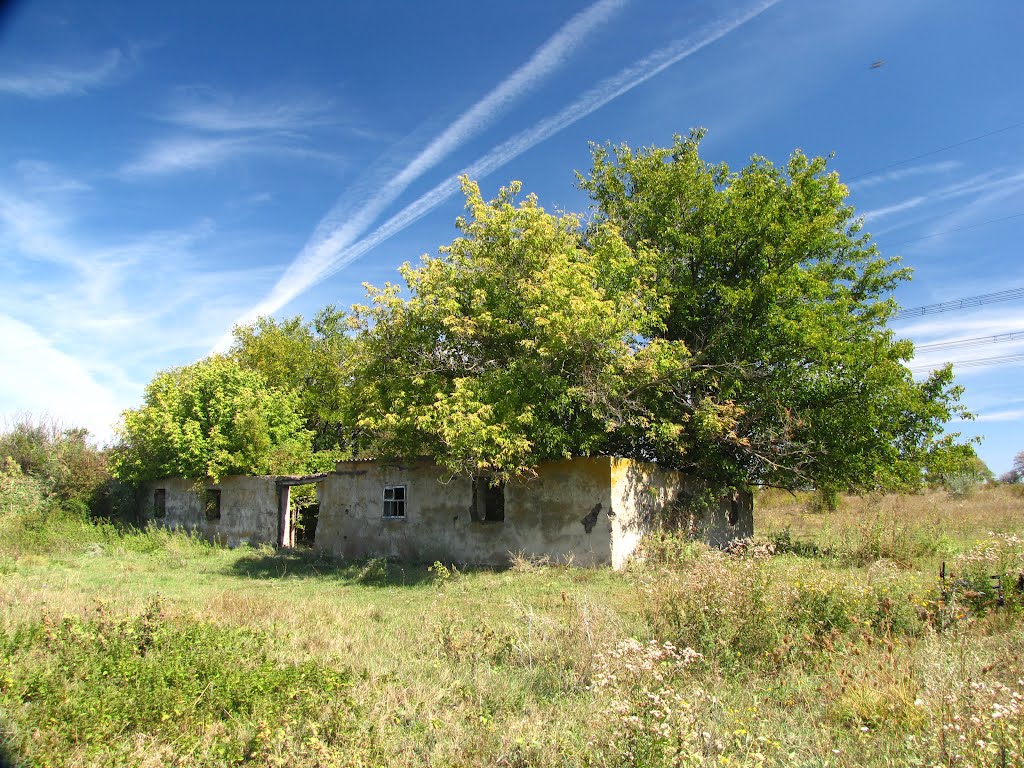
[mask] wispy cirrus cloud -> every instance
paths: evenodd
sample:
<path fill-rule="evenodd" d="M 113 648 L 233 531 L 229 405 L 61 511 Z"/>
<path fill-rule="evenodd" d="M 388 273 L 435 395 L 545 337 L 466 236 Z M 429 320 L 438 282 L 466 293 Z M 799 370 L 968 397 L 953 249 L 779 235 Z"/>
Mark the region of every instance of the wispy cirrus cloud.
<path fill-rule="evenodd" d="M 302 131 L 314 126 L 328 125 L 338 121 L 330 113 L 332 101 L 319 95 L 291 96 L 280 98 L 270 96 L 248 99 L 216 92 L 206 88 L 189 88 L 176 98 L 172 107 L 161 116 L 164 120 L 190 130 L 212 133 L 269 133 Z"/>
<path fill-rule="evenodd" d="M 1024 337 L 1017 338 L 1019 334 L 1024 335 L 1024 307 L 1004 306 L 963 313 L 955 313 L 916 320 L 909 323 L 897 325 L 896 331 L 899 336 L 912 339 L 919 347 L 909 365 L 915 372 L 922 373 L 939 368 L 951 362 L 958 375 L 974 372 L 983 373 L 987 367 L 975 365 L 971 361 L 1000 359 L 1024 355 Z M 929 349 L 926 345 L 955 344 L 952 348 Z M 1013 364 L 1012 360 L 1000 364 Z"/>
<path fill-rule="evenodd" d="M 966 338 L 1020 331 L 1024 331 L 1024 306 L 1004 305 L 977 309 L 973 311 L 957 312 L 935 315 L 909 321 L 898 321 L 894 327 L 900 336 L 911 338 L 918 344 L 946 342 Z"/>
<path fill-rule="evenodd" d="M 847 187 L 852 190 L 861 190 L 917 176 L 950 173 L 962 167 L 961 161 L 950 160 L 903 168 L 873 175 L 865 178 L 848 183 Z"/>
<path fill-rule="evenodd" d="M 53 194 L 86 192 L 92 190 L 92 185 L 79 178 L 66 174 L 49 162 L 33 159 L 23 159 L 15 162 L 15 171 L 20 178 L 23 187 L 35 193 L 44 193 Z"/>
<path fill-rule="evenodd" d="M 1007 409 L 999 411 L 993 411 L 978 413 L 975 417 L 975 422 L 1007 422 L 1024 421 L 1024 408 L 1019 408 L 1015 409 Z"/>
<path fill-rule="evenodd" d="M 42 65 L 15 73 L 0 73 L 0 92 L 24 97 L 40 99 L 69 95 L 81 95 L 110 83 L 122 72 L 129 59 L 121 50 L 112 49 L 105 52 L 98 60 L 80 65 Z"/>
<path fill-rule="evenodd" d="M 883 217 L 910 210 L 927 208 L 963 198 L 976 198 L 954 214 L 945 215 L 931 227 L 926 236 L 931 237 L 941 231 L 949 230 L 974 217 L 995 202 L 1018 193 L 1024 189 L 1024 168 L 1009 169 L 999 168 L 984 172 L 945 186 L 923 195 L 917 194 L 890 205 L 865 211 L 860 214 L 869 222 Z M 877 236 L 908 226 L 928 221 L 928 217 L 917 217 L 872 233 Z"/>
<path fill-rule="evenodd" d="M 416 177 L 426 169 L 427 161 L 422 159 L 448 132 L 434 142 L 409 166 L 389 183 L 388 188 L 397 188 L 395 195 L 383 196 L 357 212 L 355 219 L 340 224 L 335 210 L 323 220 L 303 250 L 287 269 L 268 296 L 239 318 L 238 323 L 248 323 L 262 315 L 272 314 L 311 286 L 325 279 L 420 218 L 457 192 L 459 175 L 465 174 L 477 178 L 487 175 L 526 151 L 675 64 L 720 39 L 776 4 L 780 0 L 764 0 L 705 26 L 696 33 L 657 50 L 613 76 L 603 80 L 561 110 L 497 146 L 470 165 L 451 176 L 391 217 L 369 235 L 359 240 L 360 235 L 385 204 L 392 201 L 412 180 L 410 168 L 416 169 Z M 231 338 L 228 332 L 221 339 L 214 349 L 225 349 Z M 564 37 L 565 27 L 541 49 Z M 489 102 L 490 95 L 466 114 L 476 113 L 478 106 Z M 512 80 L 535 60 L 537 55 L 514 75 Z M 584 14 L 601 7 L 598 3 Z M 497 90 L 504 90 L 505 82 Z"/>
<path fill-rule="evenodd" d="M 245 308 L 245 297 L 266 289 L 279 272 L 277 268 L 251 266 L 251 261 L 233 260 L 237 266 L 216 269 L 210 265 L 223 262 L 225 244 L 237 254 L 267 246 L 264 232 L 232 232 L 222 240 L 215 221 L 202 219 L 175 229 L 148 229 L 105 236 L 94 231 L 83 217 L 81 202 L 90 191 L 63 184 L 25 185 L 26 164 L 18 163 L 13 174 L 0 180 L 0 317 L 0 419 L 21 412 L 46 413 L 76 426 L 85 426 L 102 441 L 108 440 L 121 409 L 137 401 L 154 370 L 195 361 L 215 342 L 225 324 Z M 59 168 L 47 167 L 46 177 L 63 178 Z"/>
<path fill-rule="evenodd" d="M 335 154 L 266 137 L 250 136 L 218 137 L 196 136 L 183 136 L 158 140 L 149 145 L 140 155 L 122 166 L 119 172 L 121 177 L 131 180 L 147 177 L 167 176 L 172 174 L 216 168 L 234 159 L 249 155 L 265 157 L 276 156 L 320 163 L 327 167 L 344 168 L 347 164 L 346 159 Z"/>
<path fill-rule="evenodd" d="M 174 106 L 161 115 L 161 119 L 180 128 L 176 135 L 162 137 L 153 141 L 134 158 L 121 166 L 119 175 L 130 180 L 216 168 L 231 160 L 247 155 L 284 157 L 316 161 L 341 169 L 347 162 L 337 155 L 309 148 L 304 132 L 315 126 L 327 125 L 333 122 L 326 112 L 329 101 L 308 96 L 276 99 L 270 96 L 248 99 L 216 92 L 205 88 L 191 88 L 176 99 Z"/>
<path fill-rule="evenodd" d="M 141 153 L 138 157 L 121 167 L 121 175 L 130 178 L 148 176 L 158 176 L 219 166 L 229 159 L 254 150 L 254 141 L 246 137 L 218 138 L 200 137 L 176 137 L 157 141 Z"/>
<path fill-rule="evenodd" d="M 867 221 L 874 221 L 889 215 L 918 207 L 927 202 L 929 198 L 925 196 L 915 196 L 913 197 L 892 205 L 864 211 L 859 214 Z"/>
<path fill-rule="evenodd" d="M 110 388 L 100 383 L 80 361 L 54 347 L 48 339 L 31 326 L 0 312 L 0 401 L 9 409 L 5 416 L 14 417 L 19 413 L 46 414 L 70 424 L 85 427 L 102 442 L 108 442 L 112 437 L 111 425 L 117 420 L 120 409 L 118 400 Z"/>

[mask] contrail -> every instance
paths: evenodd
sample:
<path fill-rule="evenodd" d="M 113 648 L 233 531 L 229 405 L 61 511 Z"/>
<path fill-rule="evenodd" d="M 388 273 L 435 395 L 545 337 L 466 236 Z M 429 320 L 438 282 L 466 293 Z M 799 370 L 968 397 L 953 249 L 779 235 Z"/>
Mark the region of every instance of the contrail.
<path fill-rule="evenodd" d="M 437 185 L 389 219 L 372 233 L 343 251 L 333 249 L 327 240 L 322 245 L 326 255 L 330 256 L 330 263 L 316 278 L 317 282 L 327 278 L 392 236 L 409 226 L 459 191 L 458 176 L 465 174 L 473 178 L 481 178 L 496 170 L 521 154 L 671 66 L 721 38 L 774 5 L 781 0 L 765 0 L 749 12 L 704 28 L 695 35 L 675 42 L 649 55 L 617 74 L 599 83 L 570 105 L 494 148 L 472 164 Z"/>
<path fill-rule="evenodd" d="M 371 198 L 354 211 L 339 202 L 320 222 L 301 253 L 285 271 L 267 298 L 249 311 L 239 322 L 250 322 L 260 315 L 272 313 L 324 277 L 332 267 L 337 254 L 345 251 L 411 183 L 453 151 L 491 124 L 501 111 L 543 82 L 577 50 L 587 35 L 611 18 L 629 0 L 600 0 L 569 20 L 537 50 L 530 59 L 431 141 L 409 164 L 374 193 Z M 217 348 L 225 344 L 223 338 Z"/>
<path fill-rule="evenodd" d="M 652 53 L 616 74 L 600 82 L 566 107 L 495 147 L 476 161 L 440 183 L 386 221 L 369 235 L 350 245 L 339 229 L 319 240 L 314 235 L 306 249 L 314 258 L 301 259 L 303 269 L 316 265 L 316 270 L 299 274 L 300 259 L 293 263 L 279 281 L 270 297 L 252 310 L 242 322 L 250 322 L 262 314 L 271 314 L 307 288 L 325 279 L 415 222 L 459 191 L 458 176 L 465 174 L 474 178 L 486 176 L 528 150 L 675 64 L 722 38 L 776 4 L 781 0 L 763 0 L 746 11 L 705 26 L 693 35 L 680 39 Z M 228 333 L 218 344 L 217 349 L 226 349 L 232 339 Z"/>

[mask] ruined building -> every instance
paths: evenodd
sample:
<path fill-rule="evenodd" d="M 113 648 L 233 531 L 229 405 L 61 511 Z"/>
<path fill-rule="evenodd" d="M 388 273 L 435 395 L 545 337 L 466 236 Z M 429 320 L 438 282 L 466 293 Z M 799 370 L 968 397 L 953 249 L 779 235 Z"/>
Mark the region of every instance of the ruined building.
<path fill-rule="evenodd" d="M 746 492 L 722 498 L 699 514 L 680 505 L 688 492 L 686 478 L 680 473 L 628 459 L 603 456 L 546 462 L 538 466 L 534 477 L 494 485 L 485 478 L 454 477 L 427 460 L 398 461 L 356 460 L 339 462 L 333 472 L 304 477 L 228 476 L 216 484 L 172 478 L 150 484 L 139 509 L 142 519 L 170 527 L 189 529 L 228 545 L 269 543 L 285 547 L 302 546 L 343 558 L 383 557 L 416 562 L 444 562 L 503 565 L 515 554 L 591 566 L 623 566 L 645 533 L 668 527 L 683 527 L 708 543 L 719 546 L 753 534 L 752 500 Z M 315 500 L 303 505 L 292 503 L 293 488 L 315 484 Z"/>

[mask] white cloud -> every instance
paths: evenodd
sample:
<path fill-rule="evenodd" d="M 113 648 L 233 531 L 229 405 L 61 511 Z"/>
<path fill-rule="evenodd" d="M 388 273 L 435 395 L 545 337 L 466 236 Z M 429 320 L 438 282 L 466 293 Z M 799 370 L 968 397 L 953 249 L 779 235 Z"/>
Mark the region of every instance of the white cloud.
<path fill-rule="evenodd" d="M 896 325 L 894 330 L 898 336 L 911 339 L 918 345 L 977 340 L 974 344 L 950 349 L 918 350 L 908 366 L 917 373 L 923 373 L 943 366 L 950 361 L 954 364 L 954 371 L 959 378 L 989 374 L 995 369 L 1004 370 L 1008 367 L 1018 367 L 1024 360 L 1015 359 L 1024 354 L 1024 338 L 999 339 L 1008 334 L 1024 333 L 1024 307 L 1009 305 L 986 306 L 972 311 L 949 312 Z M 971 361 L 993 361 L 979 364 Z"/>
<path fill-rule="evenodd" d="M 45 98 L 66 95 L 80 95 L 100 87 L 112 80 L 125 63 L 126 58 L 120 50 L 109 50 L 96 62 L 80 67 L 42 67 L 16 74 L 0 74 L 0 93 L 5 93 L 33 98 Z"/>
<path fill-rule="evenodd" d="M 1024 408 L 1019 409 L 1011 409 L 999 411 L 995 411 L 977 414 L 975 420 L 977 422 L 1003 422 L 1024 421 Z"/>
<path fill-rule="evenodd" d="M 118 419 L 121 408 L 115 395 L 111 390 L 97 382 L 87 367 L 78 360 L 54 347 L 49 340 L 34 328 L 4 314 L 0 314 L 0 400 L 4 406 L 7 419 L 26 412 L 37 415 L 49 415 L 71 426 L 85 426 L 102 443 L 112 438 L 112 427 Z"/>
<path fill-rule="evenodd" d="M 1020 173 L 1002 180 L 989 186 L 986 192 L 959 210 L 944 218 L 940 224 L 936 224 L 931 228 L 930 235 L 934 236 L 947 233 L 975 219 L 990 208 L 993 204 L 1010 197 L 1018 197 L 1024 186 L 1024 173 Z"/>
<path fill-rule="evenodd" d="M 292 97 L 281 99 L 265 98 L 249 101 L 232 96 L 211 93 L 204 89 L 189 89 L 201 92 L 201 96 L 179 97 L 178 104 L 162 117 L 191 132 L 186 134 L 160 138 L 120 169 L 121 176 L 130 179 L 179 173 L 214 168 L 243 155 L 275 155 L 313 161 L 340 168 L 347 164 L 345 159 L 337 155 L 302 146 L 306 138 L 301 131 L 329 122 L 324 113 L 328 104 L 322 99 Z"/>
<path fill-rule="evenodd" d="M 204 91 L 179 99 L 175 106 L 164 115 L 165 120 L 191 130 L 215 133 L 254 133 L 302 131 L 312 126 L 328 124 L 334 121 L 325 113 L 332 105 L 327 99 L 315 97 L 276 99 L 272 96 L 249 100 L 229 95 Z"/>
<path fill-rule="evenodd" d="M 341 216 L 339 211 L 332 211 L 320 224 L 301 253 L 289 266 L 270 294 L 239 319 L 239 323 L 250 322 L 259 316 L 272 314 L 311 286 L 319 282 L 422 217 L 457 191 L 457 176 L 464 173 L 476 178 L 487 175 L 519 155 L 680 61 L 723 37 L 776 4 L 780 0 L 762 0 L 752 6 L 702 28 L 697 33 L 658 50 L 615 75 L 602 81 L 566 107 L 496 147 L 459 173 L 449 177 L 385 222 L 367 237 L 357 241 L 358 237 L 386 206 L 416 177 L 439 160 L 443 149 L 445 153 L 476 131 L 474 124 L 487 119 L 481 105 L 492 111 L 522 86 L 523 72 L 531 70 L 536 60 L 553 61 L 562 58 L 542 54 L 557 41 L 559 46 L 578 46 L 579 29 L 570 36 L 564 32 L 583 16 L 607 4 L 600 3 L 576 17 L 545 44 L 531 60 L 430 144 L 410 165 L 390 181 L 376 197 L 353 215 Z M 230 334 L 225 334 L 214 349 L 224 349 L 230 342 Z M 512 88 L 509 81 L 521 83 Z"/>
<path fill-rule="evenodd" d="M 86 192 L 92 189 L 91 185 L 77 178 L 72 177 L 62 172 L 53 165 L 44 161 L 29 159 L 23 159 L 15 162 L 15 170 L 21 179 L 23 187 L 35 193 L 45 193 L 49 194 Z"/>
<path fill-rule="evenodd" d="M 915 208 L 926 202 L 928 198 L 924 196 L 916 196 L 896 204 L 880 208 L 872 209 L 863 212 L 859 214 L 867 221 L 869 221 L 906 210 Z"/>
<path fill-rule="evenodd" d="M 851 182 L 846 185 L 850 190 L 859 190 L 877 186 L 883 184 L 901 180 L 912 176 L 946 173 L 956 170 L 963 165 L 960 161 L 951 160 L 914 166 L 877 174 Z"/>
<path fill-rule="evenodd" d="M 925 195 L 915 195 L 905 200 L 886 207 L 867 211 L 862 214 L 867 220 L 907 210 L 926 207 L 964 197 L 976 196 L 974 200 L 955 213 L 944 217 L 933 225 L 925 237 L 933 237 L 957 226 L 963 222 L 975 216 L 994 202 L 1019 193 L 1024 187 L 1024 169 L 1018 168 L 1008 172 L 1001 168 L 982 173 L 946 186 Z M 877 236 L 920 222 L 920 220 L 906 222 L 872 233 Z"/>
<path fill-rule="evenodd" d="M 163 175 L 184 171 L 214 167 L 223 163 L 229 159 L 252 149 L 254 145 L 246 138 L 209 138 L 187 137 L 160 141 L 154 144 L 139 157 L 126 165 L 121 170 L 122 174 L 128 177 Z"/>
<path fill-rule="evenodd" d="M 894 329 L 899 336 L 912 339 L 918 344 L 953 341 L 962 339 L 1024 331 L 1024 308 L 1009 302 L 1005 304 L 994 304 L 978 308 L 972 311 L 955 311 L 926 316 L 918 319 L 900 321 L 894 324 Z"/>
<path fill-rule="evenodd" d="M 61 204 L 61 199 L 27 198 L 0 183 L 0 239 L 7 247 L 0 252 L 0 306 L 5 314 L 32 327 L 56 348 L 74 349 L 95 379 L 120 391 L 136 391 L 138 377 L 148 379 L 154 367 L 167 365 L 166 350 L 177 350 L 170 358 L 184 363 L 201 355 L 228 321 L 244 308 L 234 291 L 246 295 L 266 289 L 277 269 L 248 267 L 221 271 L 209 269 L 210 258 L 201 250 L 217 229 L 212 222 L 202 220 L 182 230 L 148 231 L 105 242 L 81 234 L 73 202 Z"/>

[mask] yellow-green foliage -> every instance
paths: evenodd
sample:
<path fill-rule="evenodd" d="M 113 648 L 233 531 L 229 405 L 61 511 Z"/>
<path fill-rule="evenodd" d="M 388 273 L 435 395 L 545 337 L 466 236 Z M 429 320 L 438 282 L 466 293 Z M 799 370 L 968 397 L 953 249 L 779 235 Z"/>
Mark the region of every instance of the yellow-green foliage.
<path fill-rule="evenodd" d="M 261 373 L 246 369 L 230 358 L 213 356 L 191 365 L 158 374 L 146 389 L 143 406 L 125 411 L 118 432 L 119 442 L 112 453 L 112 473 L 122 481 L 130 483 L 172 476 L 216 479 L 223 475 L 285 473 L 303 471 L 310 459 L 312 434 L 304 429 L 295 392 L 269 387 Z"/>
<path fill-rule="evenodd" d="M 654 383 L 680 375 L 688 363 L 685 344 L 660 341 L 640 346 L 636 340 L 657 324 L 660 305 L 644 255 L 631 253 L 612 224 L 593 229 L 585 239 L 578 216 L 548 214 L 531 194 L 517 204 L 518 182 L 500 191 L 496 200 L 485 202 L 476 183 L 462 179 L 468 215 L 457 222 L 461 235 L 435 258 L 424 257 L 417 267 L 406 263 L 399 271 L 407 286 L 368 287 L 369 305 L 354 307 L 353 326 L 360 332 L 350 361 L 349 385 L 358 429 L 372 436 L 370 450 L 377 455 L 429 455 L 455 472 L 491 471 L 499 476 L 527 472 L 541 460 L 603 450 L 613 429 L 642 428 L 652 437 L 679 432 L 670 418 L 655 424 L 638 395 Z"/>

